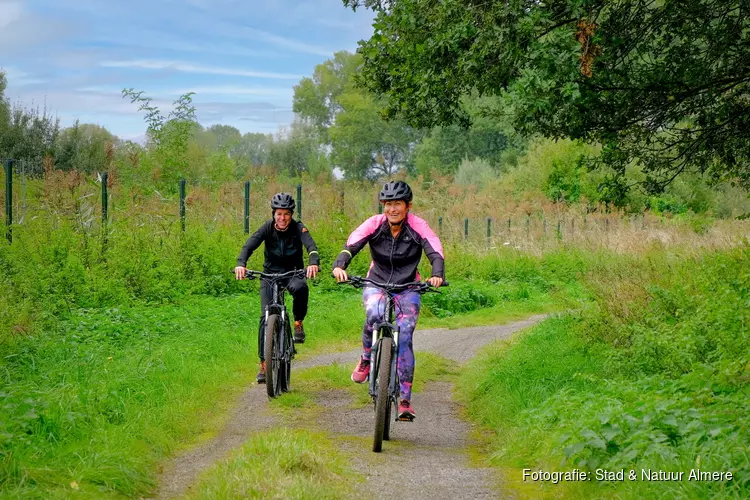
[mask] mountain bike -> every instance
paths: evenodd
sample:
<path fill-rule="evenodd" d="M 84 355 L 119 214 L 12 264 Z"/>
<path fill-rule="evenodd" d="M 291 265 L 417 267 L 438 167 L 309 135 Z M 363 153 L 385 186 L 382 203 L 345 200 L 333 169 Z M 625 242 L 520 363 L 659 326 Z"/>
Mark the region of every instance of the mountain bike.
<path fill-rule="evenodd" d="M 278 397 L 281 393 L 290 391 L 291 371 L 291 361 L 296 353 L 290 322 L 284 300 L 286 285 L 282 286 L 281 281 L 288 278 L 303 278 L 307 275 L 305 269 L 294 270 L 283 273 L 267 273 L 248 269 L 245 274 L 245 278 L 252 279 L 258 277 L 271 283 L 272 296 L 264 312 L 265 316 L 265 329 L 259 332 L 258 346 L 266 363 L 266 387 L 268 396 L 272 398 Z"/>
<path fill-rule="evenodd" d="M 421 294 L 430 292 L 441 293 L 426 282 L 414 282 L 403 284 L 380 283 L 369 279 L 351 275 L 348 280 L 343 282 L 358 288 L 363 288 L 368 285 L 383 289 L 387 300 L 385 321 L 375 324 L 371 355 L 369 381 L 369 393 L 373 400 L 375 412 L 375 425 L 372 452 L 382 452 L 382 440 L 390 440 L 391 417 L 393 413 L 393 407 L 398 408 L 400 389 L 397 369 L 398 353 L 398 327 L 394 321 L 394 303 L 392 294 L 406 290 L 416 291 Z M 412 417 L 400 419 L 397 413 L 393 421 L 411 421 Z M 443 282 L 442 286 L 447 286 L 448 282 Z"/>

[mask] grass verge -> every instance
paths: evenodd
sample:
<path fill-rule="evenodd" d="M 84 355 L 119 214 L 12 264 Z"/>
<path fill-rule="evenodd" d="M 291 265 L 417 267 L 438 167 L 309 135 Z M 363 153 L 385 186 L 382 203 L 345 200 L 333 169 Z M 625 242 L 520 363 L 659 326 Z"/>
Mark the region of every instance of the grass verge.
<path fill-rule="evenodd" d="M 596 303 L 579 314 L 556 317 L 511 340 L 488 347 L 460 378 L 460 394 L 472 418 L 492 433 L 486 442 L 491 464 L 499 468 L 512 489 L 522 498 L 749 498 L 750 492 L 750 426 L 746 417 L 750 412 L 750 310 L 748 303 L 750 256 L 745 248 L 686 259 L 673 259 L 663 256 L 628 269 L 628 277 L 619 276 L 620 269 L 611 269 L 618 279 L 608 281 L 604 275 L 596 276 Z M 554 472 L 581 470 L 591 474 L 591 480 L 554 482 L 524 480 L 524 468 Z M 651 480 L 660 473 L 682 473 L 681 480 Z M 694 479 L 700 472 L 726 473 L 718 480 Z M 596 471 L 624 472 L 624 479 L 614 476 L 605 481 Z M 637 480 L 628 479 L 632 469 Z"/>
<path fill-rule="evenodd" d="M 261 498 L 317 499 L 332 499 L 347 498 L 354 485 L 360 478 L 347 466 L 345 460 L 329 437 L 322 433 L 284 428 L 278 428 L 255 435 L 228 459 L 204 473 L 193 494 L 187 495 L 190 500 L 224 498 L 228 499 Z"/>

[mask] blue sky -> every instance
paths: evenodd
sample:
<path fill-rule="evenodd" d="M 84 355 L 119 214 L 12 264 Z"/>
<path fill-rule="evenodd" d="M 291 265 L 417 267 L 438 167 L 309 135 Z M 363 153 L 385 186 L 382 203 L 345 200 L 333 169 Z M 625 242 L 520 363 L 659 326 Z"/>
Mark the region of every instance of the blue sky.
<path fill-rule="evenodd" d="M 205 126 L 220 123 L 237 127 L 242 132 L 273 133 L 292 122 L 293 87 L 301 78 L 311 76 L 315 67 L 340 50 L 355 51 L 359 40 L 371 36 L 373 12 L 359 8 L 356 13 L 344 7 L 341 0 L 89 0 L 0 0 L 0 66 L 9 81 L 5 97 L 28 106 L 45 106 L 60 118 L 62 126 L 70 126 L 75 120 L 102 125 L 123 139 L 136 139 L 146 132 L 142 114 L 120 92 L 124 88 L 143 90 L 166 115 L 172 108 L 172 102 L 184 92 L 193 91 L 199 121 Z"/>

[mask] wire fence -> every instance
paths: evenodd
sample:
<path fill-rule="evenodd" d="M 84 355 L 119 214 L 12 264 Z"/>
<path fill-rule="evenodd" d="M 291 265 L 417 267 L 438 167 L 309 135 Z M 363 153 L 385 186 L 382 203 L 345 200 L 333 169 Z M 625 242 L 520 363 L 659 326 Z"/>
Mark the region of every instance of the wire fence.
<path fill-rule="evenodd" d="M 134 189 L 116 185 L 106 173 L 89 174 L 40 168 L 27 162 L 14 162 L 5 160 L 3 172 L 1 202 L 5 206 L 6 236 L 12 242 L 12 232 L 36 221 L 52 230 L 65 220 L 92 235 L 98 234 L 106 242 L 108 234 L 132 227 L 149 227 L 156 235 L 169 237 L 199 225 L 209 230 L 224 229 L 246 235 L 272 216 L 268 202 L 274 193 L 282 191 L 293 193 L 297 202 L 295 218 L 303 221 L 314 231 L 317 225 L 334 225 L 343 237 L 368 217 L 382 211 L 374 188 L 366 183 L 332 182 L 289 185 L 270 177 L 212 187 L 192 186 L 182 179 L 170 194 L 154 189 Z M 524 208 L 512 203 L 501 204 L 491 199 L 472 201 L 460 196 L 426 192 L 414 202 L 413 212 L 427 221 L 443 242 L 467 245 L 476 248 L 510 247 L 519 250 L 537 252 L 562 245 L 602 247 L 623 251 L 650 244 L 675 244 L 686 243 L 704 246 L 733 244 L 750 234 L 748 221 L 722 220 L 690 224 L 653 213 L 628 214 L 599 211 L 590 213 L 578 207 L 561 204 L 550 204 Z"/>

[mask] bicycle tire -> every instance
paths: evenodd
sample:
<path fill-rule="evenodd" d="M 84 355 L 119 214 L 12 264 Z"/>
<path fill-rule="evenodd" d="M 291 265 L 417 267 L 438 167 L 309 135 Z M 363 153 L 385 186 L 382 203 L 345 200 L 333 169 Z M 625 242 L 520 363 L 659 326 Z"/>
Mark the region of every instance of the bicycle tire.
<path fill-rule="evenodd" d="M 383 440 L 390 441 L 390 436 L 391 424 L 393 420 L 392 416 L 393 402 L 389 396 L 389 402 L 386 409 L 385 420 L 384 425 Z"/>
<path fill-rule="evenodd" d="M 291 352 L 293 348 L 293 341 L 289 322 L 285 322 L 284 334 L 281 336 L 284 340 L 283 345 L 281 350 L 282 354 L 280 370 L 280 388 L 281 392 L 289 392 L 290 388 L 291 374 Z"/>
<path fill-rule="evenodd" d="M 276 313 L 268 316 L 265 334 L 265 346 L 264 353 L 266 364 L 266 383 L 267 393 L 270 398 L 276 398 L 280 393 L 280 387 L 279 366 L 281 361 L 278 351 L 277 332 L 279 328 L 280 317 Z"/>
<path fill-rule="evenodd" d="M 384 436 L 387 408 L 391 403 L 389 395 L 389 385 L 391 368 L 392 348 L 392 338 L 388 337 L 382 337 L 378 349 L 378 371 L 376 375 L 377 393 L 377 398 L 375 408 L 376 413 L 373 445 L 372 452 L 380 452 L 382 449 L 382 443 Z"/>

